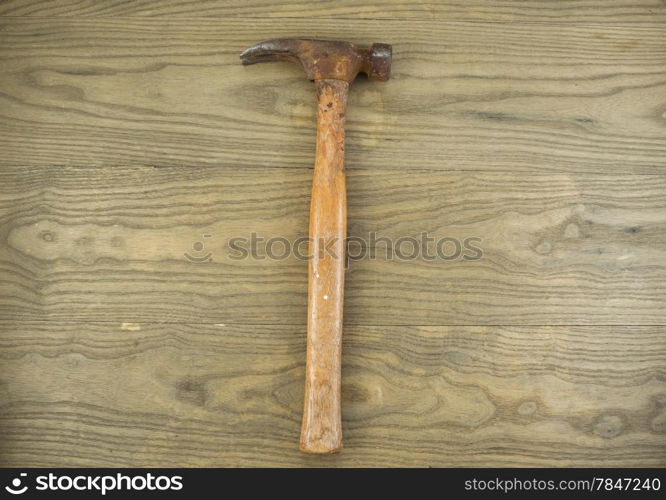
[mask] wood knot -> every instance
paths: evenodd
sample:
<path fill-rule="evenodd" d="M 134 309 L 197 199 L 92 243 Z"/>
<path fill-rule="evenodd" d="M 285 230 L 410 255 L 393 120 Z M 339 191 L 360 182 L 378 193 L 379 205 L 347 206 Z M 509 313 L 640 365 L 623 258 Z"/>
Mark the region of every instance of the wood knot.
<path fill-rule="evenodd" d="M 522 416 L 529 416 L 535 413 L 537 409 L 537 404 L 532 401 L 526 401 L 519 405 L 517 409 L 517 413 Z"/>
<path fill-rule="evenodd" d="M 58 234 L 53 231 L 47 230 L 40 232 L 39 236 L 43 241 L 51 243 L 57 241 L 57 235 Z"/>
<path fill-rule="evenodd" d="M 603 415 L 598 418 L 593 427 L 593 432 L 598 436 L 604 438 L 612 438 L 617 436 L 622 432 L 624 425 L 622 418 L 616 415 Z"/>

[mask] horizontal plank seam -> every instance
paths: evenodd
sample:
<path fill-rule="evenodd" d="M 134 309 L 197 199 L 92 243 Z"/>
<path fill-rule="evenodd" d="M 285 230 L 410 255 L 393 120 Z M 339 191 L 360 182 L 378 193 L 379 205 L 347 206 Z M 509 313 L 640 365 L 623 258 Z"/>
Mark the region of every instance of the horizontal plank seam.
<path fill-rule="evenodd" d="M 0 319 L 0 325 L 20 323 L 24 324 L 37 323 L 66 325 L 101 324 L 116 324 L 129 323 L 143 325 L 181 325 L 204 326 L 272 326 L 305 328 L 305 321 L 301 323 L 259 323 L 237 322 L 190 322 L 186 321 L 176 322 L 134 321 L 130 322 L 109 320 L 61 320 L 27 319 Z M 524 328 L 533 327 L 591 327 L 666 327 L 666 324 L 654 323 L 625 323 L 621 324 L 615 323 L 592 324 L 588 323 L 572 323 L 568 324 L 554 323 L 539 324 L 523 323 L 477 324 L 451 323 L 403 324 L 353 323 L 349 324 L 345 323 L 345 327 L 463 327 L 468 328 L 491 327 L 520 327 Z"/>
<path fill-rule="evenodd" d="M 396 22 L 419 24 L 427 23 L 447 25 L 451 24 L 498 25 L 513 25 L 540 26 L 547 25 L 567 27 L 573 25 L 577 27 L 634 28 L 638 25 L 664 27 L 662 23 L 654 21 L 654 17 L 661 17 L 653 12 L 647 12 L 643 15 L 651 20 L 641 21 L 643 20 L 618 22 L 589 21 L 509 20 L 450 19 L 442 20 L 430 17 L 423 17 L 405 18 L 399 17 L 383 18 L 361 17 L 346 17 L 332 16 L 328 17 L 314 16 L 289 16 L 271 17 L 234 15 L 192 16 L 165 15 L 154 17 L 139 15 L 114 16 L 110 15 L 82 15 L 38 16 L 24 15 L 20 16 L 6 15 L 0 15 L 0 19 L 46 20 L 61 21 L 65 20 L 88 21 L 93 22 L 103 20 L 138 20 L 157 23 L 178 20 L 179 22 L 194 21 L 204 21 L 211 23 L 217 20 L 253 20 L 277 22 L 281 20 L 297 20 L 310 22 L 314 19 L 324 21 L 347 21 Z"/>
<path fill-rule="evenodd" d="M 509 174 L 572 175 L 606 177 L 642 176 L 647 177 L 666 177 L 666 173 L 631 172 L 621 173 L 616 172 L 584 171 L 578 173 L 562 170 L 552 169 L 530 169 L 504 170 L 439 168 L 414 168 L 386 167 L 356 165 L 347 168 L 348 174 L 365 171 L 386 172 L 432 173 L 487 174 L 496 175 Z M 45 164 L 33 165 L 28 165 L 0 162 L 0 168 L 53 169 L 91 170 L 106 169 L 226 169 L 238 171 L 238 165 L 215 164 L 200 164 L 191 166 L 185 165 L 149 165 L 145 164 L 131 165 L 94 165 L 88 166 L 74 165 L 49 165 Z M 242 170 L 307 170 L 312 171 L 314 166 L 276 166 L 260 165 L 248 167 L 242 167 Z M 663 165 L 656 165 L 660 169 Z"/>

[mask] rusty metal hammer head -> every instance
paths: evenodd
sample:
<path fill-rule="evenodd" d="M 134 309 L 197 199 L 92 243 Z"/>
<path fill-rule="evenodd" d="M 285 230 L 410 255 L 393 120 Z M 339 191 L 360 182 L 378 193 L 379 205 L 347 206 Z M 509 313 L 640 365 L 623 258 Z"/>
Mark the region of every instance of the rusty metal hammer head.
<path fill-rule="evenodd" d="M 241 54 L 241 61 L 245 65 L 269 61 L 288 60 L 301 63 L 309 80 L 321 80 L 328 79 L 345 81 L 349 84 L 355 79 L 359 72 L 366 73 L 370 80 L 385 81 L 389 79 L 392 53 L 391 46 L 383 43 L 375 43 L 368 49 L 362 49 L 349 42 L 305 39 L 276 39 L 262 42 L 250 47 Z"/>

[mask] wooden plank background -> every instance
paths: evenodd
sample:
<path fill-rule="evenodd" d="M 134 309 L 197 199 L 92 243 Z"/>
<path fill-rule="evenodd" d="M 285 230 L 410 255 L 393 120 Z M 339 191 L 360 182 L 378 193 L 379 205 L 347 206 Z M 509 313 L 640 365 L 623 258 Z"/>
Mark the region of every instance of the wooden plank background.
<path fill-rule="evenodd" d="M 379 2 L 135 1 L 10 0 L 0 4 L 0 235 L 0 466 L 666 466 L 666 6 L 663 1 L 635 0 Z M 233 260 L 226 244 L 231 237 L 285 237 L 292 241 L 306 234 L 314 140 L 314 93 L 296 65 L 240 66 L 237 53 L 260 39 L 287 36 L 338 38 L 362 43 L 389 42 L 395 50 L 393 79 L 387 83 L 355 82 L 348 115 L 349 231 L 352 236 L 479 238 L 480 260 L 429 261 L 376 258 L 350 261 L 346 290 L 343 391 L 346 448 L 336 457 L 310 457 L 297 452 L 304 369 L 306 262 L 297 258 Z M 201 240 L 212 261 L 193 264 L 183 256 Z"/>

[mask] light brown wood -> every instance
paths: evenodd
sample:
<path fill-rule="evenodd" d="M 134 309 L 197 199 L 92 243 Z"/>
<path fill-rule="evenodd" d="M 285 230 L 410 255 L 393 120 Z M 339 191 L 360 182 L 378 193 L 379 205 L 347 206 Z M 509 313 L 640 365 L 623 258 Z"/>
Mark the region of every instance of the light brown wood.
<path fill-rule="evenodd" d="M 0 433 L 0 466 L 587 466 L 665 466 L 666 322 L 666 130 L 664 121 L 666 36 L 663 2 L 648 0 L 409 2 L 178 2 L 24 1 L 0 3 Z M 394 46 L 393 80 L 380 85 L 358 79 L 349 97 L 346 149 L 350 236 L 405 237 L 482 237 L 480 261 L 386 260 L 383 243 L 376 243 L 377 259 L 351 260 L 346 277 L 342 398 L 345 448 L 340 454 L 315 456 L 298 452 L 306 353 L 308 263 L 299 259 L 231 259 L 227 241 L 235 236 L 306 238 L 316 139 L 312 87 L 296 65 L 264 65 L 259 72 L 238 65 L 238 52 L 259 39 L 288 36 L 346 39 L 365 45 L 382 39 Z"/>
<path fill-rule="evenodd" d="M 156 19 L 20 19 L 7 20 L 0 34 L 0 56 L 2 60 L 0 107 L 0 149 L 4 166 L 164 166 L 181 167 L 204 166 L 309 168 L 312 164 L 315 127 L 311 85 L 297 65 L 267 64 L 259 71 L 238 64 L 238 53 L 261 39 L 292 36 L 352 40 L 365 47 L 378 40 L 394 42 L 393 77 L 385 86 L 358 79 L 351 94 L 346 126 L 348 167 L 417 170 L 520 172 L 613 173 L 666 173 L 666 136 L 663 129 L 663 103 L 666 99 L 666 23 L 587 26 L 478 23 L 397 20 L 357 21 L 321 19 L 255 20 L 220 19 L 179 22 Z"/>
<path fill-rule="evenodd" d="M 344 154 L 345 136 L 344 126 L 349 83 L 339 80 L 317 80 L 315 84 L 317 100 L 317 126 L 316 155 L 313 178 L 310 214 L 310 249 L 309 262 L 307 354 L 304 405 L 300 443 L 300 450 L 311 453 L 333 453 L 342 449 L 341 396 L 341 361 L 347 216 Z"/>
<path fill-rule="evenodd" d="M 4 0 L 0 6 L 0 16 L 20 16 L 106 17 L 127 16 L 181 18 L 187 19 L 216 17 L 221 18 L 237 17 L 273 18 L 277 26 L 280 18 L 310 18 L 314 19 L 341 18 L 356 22 L 360 19 L 392 20 L 396 19 L 445 20 L 544 23 L 602 23 L 607 24 L 653 22 L 663 22 L 665 14 L 662 0 L 491 0 L 441 1 L 404 0 L 375 2 L 360 2 L 353 0 L 338 0 L 334 2 L 313 2 L 309 0 L 210 0 L 195 2 L 188 0 L 134 0 L 130 2 L 108 2 L 93 0 Z"/>
<path fill-rule="evenodd" d="M 3 317 L 41 320 L 138 322 L 273 323 L 306 325 L 308 263 L 294 255 L 278 259 L 266 258 L 266 240 L 281 236 L 292 242 L 307 237 L 309 199 L 312 183 L 312 169 L 170 168 L 114 168 L 4 168 L 0 170 L 0 235 L 6 244 L 0 247 L 0 267 L 3 277 L 0 311 Z M 665 176 L 638 175 L 457 173 L 438 171 L 387 171 L 347 164 L 349 235 L 369 239 L 369 232 L 394 240 L 427 232 L 434 238 L 481 237 L 481 260 L 387 260 L 386 243 L 376 242 L 375 258 L 351 259 L 346 278 L 346 323 L 367 325 L 516 324 L 546 325 L 551 324 L 666 324 L 666 243 Z M 256 258 L 237 259 L 227 243 L 236 236 L 250 239 L 253 232 L 265 239 Z M 183 255 L 203 256 L 212 251 L 212 262 L 192 263 Z M 206 245 L 202 252 L 191 249 L 196 242 Z M 279 257 L 283 247 L 275 245 Z"/>
<path fill-rule="evenodd" d="M 376 466 L 663 466 L 666 459 L 664 369 L 666 362 L 663 326 L 586 326 L 485 327 L 347 326 L 344 339 L 343 396 L 345 447 L 340 454 L 317 456 L 300 453 L 296 446 L 302 409 L 305 325 L 93 323 L 42 322 L 1 322 L 0 369 L 2 376 L 0 426 L 3 432 L 0 460 L 4 466 Z"/>

